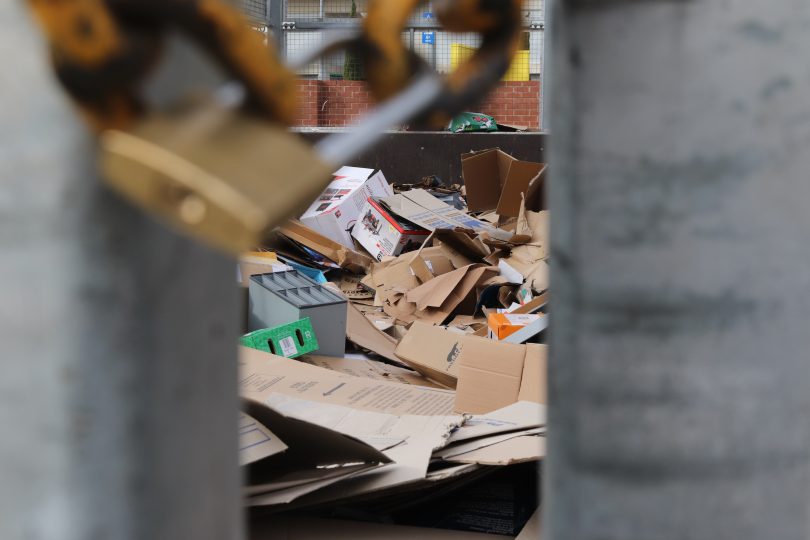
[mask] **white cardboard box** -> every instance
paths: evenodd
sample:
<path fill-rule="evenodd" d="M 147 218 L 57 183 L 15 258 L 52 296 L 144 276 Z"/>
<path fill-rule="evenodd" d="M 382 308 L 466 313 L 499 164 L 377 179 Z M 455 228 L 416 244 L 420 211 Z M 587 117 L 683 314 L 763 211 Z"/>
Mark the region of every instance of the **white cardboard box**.
<path fill-rule="evenodd" d="M 369 198 L 360 213 L 359 218 L 352 232 L 352 236 L 378 261 L 387 256 L 399 256 L 408 245 L 418 246 L 425 242 L 430 233 L 426 230 L 411 224 L 390 214 L 373 199 Z"/>
<path fill-rule="evenodd" d="M 375 171 L 371 169 L 352 167 L 343 167 L 334 173 L 334 179 L 319 197 L 302 216 L 300 220 L 307 226 L 336 242 L 350 248 L 354 248 L 351 232 L 368 197 L 385 197 L 393 195 L 393 191 L 381 171 Z"/>

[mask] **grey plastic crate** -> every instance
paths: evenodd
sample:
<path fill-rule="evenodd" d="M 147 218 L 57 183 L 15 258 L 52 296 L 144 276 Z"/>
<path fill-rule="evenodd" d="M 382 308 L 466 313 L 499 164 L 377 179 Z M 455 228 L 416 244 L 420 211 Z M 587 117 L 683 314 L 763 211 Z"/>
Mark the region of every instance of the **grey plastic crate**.
<path fill-rule="evenodd" d="M 249 284 L 249 307 L 248 330 L 251 331 L 278 326 L 309 317 L 320 347 L 319 354 L 330 356 L 344 357 L 345 351 L 347 308 L 347 301 L 336 293 L 294 270 L 251 276 Z"/>

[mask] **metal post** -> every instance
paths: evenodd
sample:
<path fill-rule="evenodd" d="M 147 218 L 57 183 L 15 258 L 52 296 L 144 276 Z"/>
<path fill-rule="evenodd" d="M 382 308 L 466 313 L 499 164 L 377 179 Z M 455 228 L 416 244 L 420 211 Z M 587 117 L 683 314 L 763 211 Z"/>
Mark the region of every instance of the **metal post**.
<path fill-rule="evenodd" d="M 543 537 L 552 540 L 806 540 L 810 535 L 810 384 L 810 211 L 810 84 L 805 54 L 810 50 L 810 3 L 774 0 L 766 6 L 748 2 L 646 2 L 566 0 L 554 7 L 551 182 L 553 312 L 549 444 Z"/>
<path fill-rule="evenodd" d="M 540 129 L 544 131 L 548 130 L 549 121 L 546 113 L 548 101 L 549 85 L 550 82 L 547 76 L 548 71 L 547 67 L 550 59 L 550 34 L 547 29 L 547 21 L 553 20 L 552 13 L 556 0 L 543 0 L 543 19 L 542 17 L 543 25 L 540 31 L 543 37 L 543 47 L 540 53 L 541 54 L 540 101 L 539 107 L 540 113 L 539 125 Z"/>
<path fill-rule="evenodd" d="M 284 5 L 287 0 L 266 0 L 267 20 L 268 29 L 272 30 L 278 49 L 279 54 L 282 58 L 286 58 L 286 33 L 282 26 L 285 19 L 285 14 Z"/>
<path fill-rule="evenodd" d="M 172 233 L 104 190 L 95 175 L 95 145 L 55 82 L 46 63 L 48 55 L 21 2 L 0 3 L 0 49 L 6 52 L 0 83 L 3 122 L 0 134 L 0 231 L 0 479 L 0 538 L 7 540 L 229 540 L 241 538 L 236 423 L 237 400 L 235 347 L 238 313 L 233 262 Z M 194 68 L 178 53 L 164 72 L 173 74 L 174 82 L 196 80 Z"/>

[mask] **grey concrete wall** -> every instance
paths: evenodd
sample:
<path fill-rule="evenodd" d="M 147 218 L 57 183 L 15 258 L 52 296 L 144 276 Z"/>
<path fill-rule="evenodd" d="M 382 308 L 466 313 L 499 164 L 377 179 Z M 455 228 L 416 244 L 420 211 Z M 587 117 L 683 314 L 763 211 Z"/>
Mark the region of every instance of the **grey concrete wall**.
<path fill-rule="evenodd" d="M 4 59 L 0 75 L 0 315 L 0 538 L 7 540 L 218 540 L 241 538 L 236 441 L 236 376 L 235 343 L 238 313 L 233 262 L 164 229 L 102 188 L 95 173 L 94 142 L 55 83 L 46 64 L 47 54 L 20 1 L 0 3 L 0 48 Z M 167 76 L 186 81 L 199 80 L 195 62 L 177 62 Z"/>
<path fill-rule="evenodd" d="M 551 540 L 797 540 L 809 538 L 810 440 L 810 190 L 810 31 L 810 3 L 792 0 L 748 1 L 558 1 L 550 27 L 553 32 L 551 127 L 552 288 L 554 292 L 551 343 L 551 399 L 544 538 Z"/>

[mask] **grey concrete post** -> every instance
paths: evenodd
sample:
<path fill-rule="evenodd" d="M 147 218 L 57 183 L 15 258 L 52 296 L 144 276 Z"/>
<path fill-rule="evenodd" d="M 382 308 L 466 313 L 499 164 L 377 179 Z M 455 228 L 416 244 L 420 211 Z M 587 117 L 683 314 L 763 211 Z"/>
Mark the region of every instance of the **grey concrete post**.
<path fill-rule="evenodd" d="M 236 382 L 235 339 L 238 321 L 234 263 L 170 232 L 104 190 L 95 175 L 93 141 L 53 80 L 46 63 L 47 54 L 21 2 L 1 2 L 0 7 L 0 50 L 4 54 L 0 80 L 0 259 L 0 537 L 4 540 L 226 540 L 242 538 L 236 447 Z M 176 63 L 168 69 L 175 82 L 197 80 L 193 63 Z"/>
<path fill-rule="evenodd" d="M 554 8 L 551 118 L 553 303 L 551 405 L 544 523 L 546 540 L 806 540 L 810 535 L 810 166 L 810 3 L 798 1 L 567 1 Z"/>

